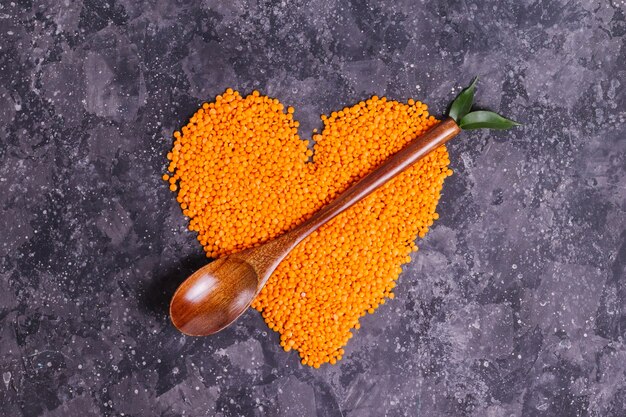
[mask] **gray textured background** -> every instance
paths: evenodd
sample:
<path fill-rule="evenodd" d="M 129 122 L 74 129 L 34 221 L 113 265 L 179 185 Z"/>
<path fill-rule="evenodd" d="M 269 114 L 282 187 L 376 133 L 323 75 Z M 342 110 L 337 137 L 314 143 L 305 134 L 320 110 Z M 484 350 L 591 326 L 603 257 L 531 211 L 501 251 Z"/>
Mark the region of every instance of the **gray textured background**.
<path fill-rule="evenodd" d="M 489 416 L 626 416 L 626 98 L 626 4 L 624 0 L 561 1 L 318 1 L 284 2 L 203 1 L 192 5 L 170 1 L 6 1 L 0 7 L 0 294 L 0 414 L 4 416 Z M 171 193 L 160 179 L 172 134 L 201 103 L 231 86 L 245 93 L 256 88 L 296 107 L 303 137 L 320 124 L 318 117 L 375 93 L 395 99 L 414 97 L 426 101 L 439 116 L 449 101 L 476 73 L 481 76 L 478 105 L 499 110 L 526 124 L 515 131 L 466 133 L 449 147 L 454 175 L 445 183 L 440 218 L 401 277 L 396 298 L 365 319 L 339 365 L 316 370 L 300 366 L 295 353 L 284 353 L 257 313 L 249 311 L 235 326 L 212 338 L 185 338 L 168 323 L 166 305 L 177 283 L 205 260 Z"/>

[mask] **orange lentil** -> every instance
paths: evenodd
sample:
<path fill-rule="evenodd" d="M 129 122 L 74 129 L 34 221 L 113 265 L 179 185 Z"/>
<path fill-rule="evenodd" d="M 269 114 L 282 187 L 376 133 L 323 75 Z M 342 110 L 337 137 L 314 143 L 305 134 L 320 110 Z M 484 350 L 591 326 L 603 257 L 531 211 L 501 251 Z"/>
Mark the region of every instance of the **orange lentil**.
<path fill-rule="evenodd" d="M 406 104 L 374 96 L 353 106 L 321 117 L 324 129 L 313 135 L 315 153 L 308 149 L 308 141 L 301 140 L 297 132 L 298 122 L 293 120 L 293 109 L 255 91 L 245 97 L 229 88 L 212 103 L 204 103 L 185 126 L 174 134 L 175 139 L 171 152 L 167 154 L 169 175 L 164 173 L 163 179 L 170 182 L 170 189 L 178 192 L 177 200 L 208 257 L 215 258 L 263 243 L 298 225 L 352 184 L 439 121 L 426 112 L 427 105 L 411 99 Z M 309 236 L 282 262 L 252 304 L 262 315 L 269 327 L 281 334 L 281 346 L 287 351 L 298 350 L 302 364 L 317 368 L 324 363 L 336 364 L 345 354 L 343 349 L 355 330 L 360 329 L 359 319 L 394 297 L 393 290 L 403 264 L 410 261 L 409 254 L 417 250 L 416 237 L 423 237 L 438 216 L 436 209 L 444 179 L 452 174 L 446 149 L 442 146 L 372 194 Z"/>

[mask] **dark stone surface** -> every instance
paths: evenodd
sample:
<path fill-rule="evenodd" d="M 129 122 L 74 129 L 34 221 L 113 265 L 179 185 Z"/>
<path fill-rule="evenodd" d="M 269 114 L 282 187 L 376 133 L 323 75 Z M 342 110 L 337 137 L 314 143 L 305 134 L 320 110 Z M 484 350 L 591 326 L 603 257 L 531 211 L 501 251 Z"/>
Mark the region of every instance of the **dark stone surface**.
<path fill-rule="evenodd" d="M 626 96 L 626 5 L 625 1 L 509 0 L 420 2 L 414 1 L 205 1 L 192 4 L 170 1 L 6 1 L 0 7 L 0 292 L 0 413 L 4 416 L 508 416 L 626 416 Z M 320 124 L 317 116 L 378 93 L 398 100 L 412 96 L 428 102 L 434 114 L 442 114 L 448 101 L 476 74 L 481 75 L 478 103 L 524 122 L 524 127 L 510 132 L 469 132 L 449 147 L 455 175 L 446 182 L 439 220 L 401 276 L 397 297 L 366 318 L 339 365 L 316 370 L 299 365 L 296 353 L 284 353 L 258 314 L 250 311 L 235 326 L 212 338 L 194 339 L 182 336 L 167 322 L 167 303 L 177 283 L 205 260 L 171 193 L 160 180 L 172 134 L 200 104 L 230 86 L 246 93 L 256 88 L 296 107 L 303 137 Z"/>

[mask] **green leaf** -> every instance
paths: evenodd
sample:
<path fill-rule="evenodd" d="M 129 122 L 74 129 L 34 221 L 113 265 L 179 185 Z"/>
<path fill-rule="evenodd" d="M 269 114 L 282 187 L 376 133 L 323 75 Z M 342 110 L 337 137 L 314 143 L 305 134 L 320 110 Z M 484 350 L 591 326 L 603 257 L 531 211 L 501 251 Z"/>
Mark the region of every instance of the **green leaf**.
<path fill-rule="evenodd" d="M 479 129 L 479 128 L 502 129 L 508 129 L 522 124 L 503 117 L 496 113 L 488 111 L 475 111 L 465 115 L 459 122 L 459 127 L 464 130 Z"/>
<path fill-rule="evenodd" d="M 473 102 L 474 98 L 475 86 L 479 77 L 476 76 L 470 86 L 463 90 L 452 103 L 450 109 L 449 113 L 449 117 L 453 119 L 458 123 L 471 109 Z"/>

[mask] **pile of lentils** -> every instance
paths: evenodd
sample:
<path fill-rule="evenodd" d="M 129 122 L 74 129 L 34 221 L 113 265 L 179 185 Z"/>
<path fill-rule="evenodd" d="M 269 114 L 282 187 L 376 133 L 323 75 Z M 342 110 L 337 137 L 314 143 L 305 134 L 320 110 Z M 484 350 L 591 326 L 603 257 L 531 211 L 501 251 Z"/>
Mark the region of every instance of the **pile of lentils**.
<path fill-rule="evenodd" d="M 180 131 L 175 132 L 173 148 L 167 155 L 169 173 L 163 176 L 189 220 L 189 230 L 195 232 L 208 257 L 216 258 L 260 244 L 297 226 L 351 185 L 438 122 L 421 102 L 410 99 L 406 104 L 376 96 L 321 118 L 325 128 L 313 136 L 314 152 L 298 134 L 299 123 L 293 119 L 294 109 L 256 91 L 245 97 L 229 88 L 213 102 L 203 104 Z M 260 312 L 270 328 L 280 334 L 280 343 L 285 351 L 298 350 L 302 364 L 315 367 L 340 360 L 354 329 L 360 329 L 359 319 L 394 297 L 393 291 L 402 265 L 410 261 L 409 253 L 417 251 L 416 237 L 423 238 L 438 216 L 436 209 L 444 179 L 452 174 L 446 149 L 443 145 L 387 184 L 310 235 L 282 262 L 253 302 L 252 307 Z"/>

